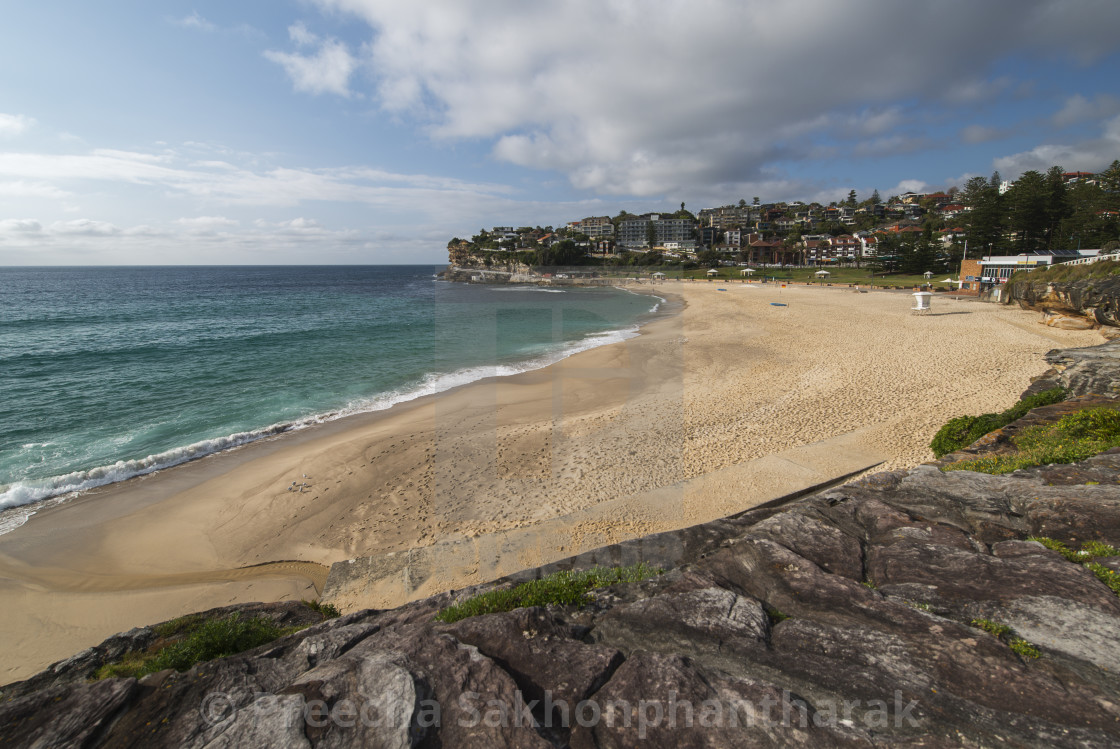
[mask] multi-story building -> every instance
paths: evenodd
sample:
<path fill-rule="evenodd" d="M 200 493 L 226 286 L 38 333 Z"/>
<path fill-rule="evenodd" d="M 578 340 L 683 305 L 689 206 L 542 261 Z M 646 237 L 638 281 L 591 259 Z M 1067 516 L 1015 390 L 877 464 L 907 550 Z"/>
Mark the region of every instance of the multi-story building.
<path fill-rule="evenodd" d="M 602 238 L 613 237 L 615 232 L 610 217 L 606 216 L 599 217 L 587 217 L 578 222 L 576 229 L 585 234 L 592 240 Z"/>
<path fill-rule="evenodd" d="M 628 247 L 648 247 L 651 236 L 651 226 L 654 246 L 664 246 L 666 242 L 677 243 L 677 247 L 684 248 L 695 246 L 694 227 L 693 222 L 688 219 L 663 218 L 658 214 L 647 214 L 620 222 L 618 232 L 618 244 Z"/>
<path fill-rule="evenodd" d="M 749 225 L 752 215 L 751 206 L 724 206 L 719 208 L 701 209 L 699 219 L 702 226 L 715 228 L 717 230 L 726 230 L 730 228 L 741 228 Z"/>

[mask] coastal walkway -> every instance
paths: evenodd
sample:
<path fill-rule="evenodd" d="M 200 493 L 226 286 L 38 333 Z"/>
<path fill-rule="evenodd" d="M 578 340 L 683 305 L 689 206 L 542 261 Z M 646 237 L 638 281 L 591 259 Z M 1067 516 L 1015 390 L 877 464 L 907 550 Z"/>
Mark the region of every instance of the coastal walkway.
<path fill-rule="evenodd" d="M 648 535 L 681 529 L 732 515 L 763 504 L 791 499 L 844 481 L 883 462 L 887 457 L 868 448 L 863 440 L 863 429 L 738 464 L 658 489 L 612 500 L 532 525 L 471 538 L 450 538 L 429 546 L 339 562 L 332 566 L 320 599 L 347 611 L 369 608 L 391 608 L 438 593 L 488 582 L 529 568 L 538 567 L 594 549 Z"/>

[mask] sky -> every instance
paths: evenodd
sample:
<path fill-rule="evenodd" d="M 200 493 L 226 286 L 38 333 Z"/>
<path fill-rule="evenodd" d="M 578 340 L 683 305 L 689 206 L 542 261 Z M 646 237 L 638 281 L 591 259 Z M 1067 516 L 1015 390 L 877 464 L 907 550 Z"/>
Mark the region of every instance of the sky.
<path fill-rule="evenodd" d="M 443 264 L 448 240 L 497 225 L 559 225 L 588 216 L 710 207 L 745 201 L 842 201 L 853 188 L 859 197 L 944 189 L 997 169 L 1006 180 L 1028 170 L 1100 171 L 1120 155 L 1120 3 L 1115 0 L 942 0 L 920 4 L 890 0 L 551 0 L 547 3 L 510 0 L 163 0 L 46 0 L 5 4 L 0 25 L 0 265 L 265 264 Z"/>

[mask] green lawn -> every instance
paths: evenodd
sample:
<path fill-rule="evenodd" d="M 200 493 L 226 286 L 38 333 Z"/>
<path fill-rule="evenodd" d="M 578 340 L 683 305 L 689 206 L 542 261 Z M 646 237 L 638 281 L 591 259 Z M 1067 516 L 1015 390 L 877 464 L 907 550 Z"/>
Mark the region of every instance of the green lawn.
<path fill-rule="evenodd" d="M 850 285 L 910 288 L 928 283 L 922 275 L 876 274 L 873 278 L 871 271 L 865 268 L 829 268 L 830 276 L 821 280 L 816 277 L 814 268 L 779 269 L 759 267 L 750 279 L 757 282 L 763 278 L 801 285 Z M 709 277 L 707 267 L 684 271 L 677 269 L 661 269 L 668 279 L 685 279 L 740 282 L 744 279 L 742 267 L 718 267 L 719 275 Z M 617 269 L 617 275 L 649 278 L 658 268 L 638 268 Z M 932 277 L 930 284 L 933 289 L 950 289 L 950 284 L 940 283 L 952 274 L 943 273 Z"/>

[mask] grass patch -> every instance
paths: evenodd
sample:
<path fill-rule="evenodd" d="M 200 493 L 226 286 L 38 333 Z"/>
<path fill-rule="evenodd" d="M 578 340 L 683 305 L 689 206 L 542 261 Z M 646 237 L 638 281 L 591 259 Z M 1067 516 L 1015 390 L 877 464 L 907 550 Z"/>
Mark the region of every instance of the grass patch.
<path fill-rule="evenodd" d="M 1066 394 L 1063 388 L 1054 388 L 1026 397 L 1001 413 L 990 413 L 977 416 L 961 416 L 950 420 L 935 434 L 930 446 L 936 457 L 940 458 L 944 455 L 966 447 L 982 437 L 1020 418 L 1033 409 L 1065 400 Z"/>
<path fill-rule="evenodd" d="M 1091 562 L 1083 565 L 1092 572 L 1106 585 L 1115 593 L 1120 597 L 1120 574 L 1109 568 L 1095 562 Z"/>
<path fill-rule="evenodd" d="M 1047 548 L 1058 552 L 1069 561 L 1082 565 L 1092 572 L 1107 586 L 1120 597 L 1120 574 L 1113 570 L 1098 563 L 1096 559 L 1120 556 L 1120 550 L 1109 544 L 1097 541 L 1089 541 L 1082 544 L 1081 550 L 1075 551 L 1070 549 L 1066 544 L 1047 537 L 1032 537 L 1027 540 L 1035 541 L 1042 544 Z"/>
<path fill-rule="evenodd" d="M 917 602 L 906 600 L 905 603 L 911 607 L 915 609 L 930 613 L 932 613 L 932 608 L 929 603 L 921 602 Z"/>
<path fill-rule="evenodd" d="M 766 611 L 771 627 L 785 620 L 790 618 L 790 616 L 776 609 L 766 609 Z"/>
<path fill-rule="evenodd" d="M 118 661 L 103 665 L 95 675 L 96 679 L 115 677 L 140 677 L 166 669 L 185 671 L 198 663 L 232 655 L 260 646 L 292 632 L 299 631 L 302 627 L 280 627 L 267 617 L 243 619 L 236 613 L 226 617 L 206 619 L 199 615 L 192 615 L 161 624 L 153 629 L 158 638 L 156 645 L 146 651 L 128 653 Z M 167 638 L 180 638 L 170 643 L 166 643 Z"/>
<path fill-rule="evenodd" d="M 1012 633 L 1012 629 L 1009 626 L 986 619 L 972 619 L 971 626 L 981 629 L 998 638 L 1001 638 Z"/>
<path fill-rule="evenodd" d="M 1016 636 L 1012 628 L 1004 624 L 985 619 L 973 619 L 970 625 L 989 633 L 1007 644 L 1010 649 L 1021 657 L 1037 658 L 1041 657 L 1041 652 L 1037 647 L 1020 637 Z"/>
<path fill-rule="evenodd" d="M 1081 280 L 1103 279 L 1120 274 L 1120 263 L 1113 261 L 1101 261 L 1096 263 L 1077 265 L 1056 264 L 1046 268 L 1028 272 L 1024 271 L 1015 272 L 1008 283 L 1017 282 L 1041 283 L 1050 282 L 1065 282 Z"/>
<path fill-rule="evenodd" d="M 989 456 L 959 461 L 943 467 L 942 471 L 965 470 L 995 474 L 1004 474 L 1023 468 L 1040 465 L 1073 463 L 1085 460 L 1109 449 L 1120 446 L 1120 411 L 1105 407 L 1099 407 L 1068 414 L 1053 424 L 1036 426 L 1025 429 L 1012 440 L 1019 452 L 1013 454 Z"/>
<path fill-rule="evenodd" d="M 635 582 L 661 574 L 662 569 L 643 563 L 617 568 L 604 568 L 598 567 L 584 571 L 561 571 L 536 580 L 520 584 L 512 588 L 485 592 L 442 610 L 435 617 L 436 621 L 451 623 L 473 616 L 504 612 L 523 607 L 557 605 L 584 605 L 592 601 L 590 591 L 620 583 Z"/>
<path fill-rule="evenodd" d="M 1038 659 L 1042 654 L 1039 649 L 1030 643 L 1023 639 L 1018 637 L 1013 637 L 1007 642 L 1011 650 L 1022 657 L 1026 657 Z"/>
<path fill-rule="evenodd" d="M 322 615 L 326 619 L 331 619 L 340 617 L 341 613 L 339 609 L 332 604 L 326 603 L 325 604 L 318 601 L 301 600 L 302 604 Z"/>

